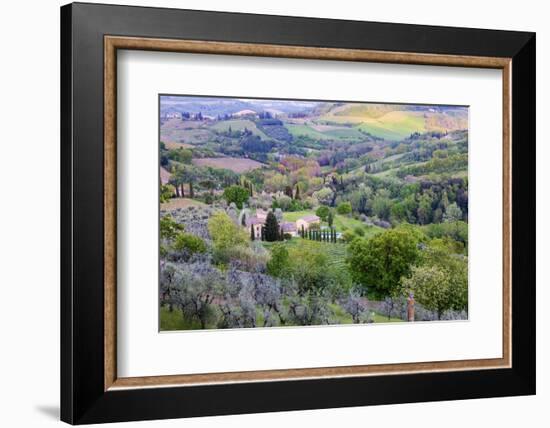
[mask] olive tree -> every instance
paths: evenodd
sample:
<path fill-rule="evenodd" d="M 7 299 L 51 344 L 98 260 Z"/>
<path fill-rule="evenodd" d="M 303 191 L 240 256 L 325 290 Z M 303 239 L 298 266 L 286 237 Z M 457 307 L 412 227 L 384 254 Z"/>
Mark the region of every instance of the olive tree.
<path fill-rule="evenodd" d="M 412 268 L 411 275 L 403 280 L 403 286 L 414 293 L 415 299 L 426 308 L 437 313 L 437 318 L 441 319 L 443 314 L 449 310 L 461 311 L 467 307 L 467 269 L 449 269 L 434 265 L 431 266 L 423 265 Z"/>
<path fill-rule="evenodd" d="M 173 266 L 170 283 L 170 293 L 174 302 L 181 310 L 184 317 L 188 320 L 194 320 L 198 321 L 203 329 L 209 325 L 215 323 L 217 319 L 217 315 L 213 305 L 214 299 L 221 294 L 223 287 L 223 280 L 219 271 L 212 266 L 208 261 L 199 261 L 192 263 L 187 263 L 184 268 L 177 267 Z"/>

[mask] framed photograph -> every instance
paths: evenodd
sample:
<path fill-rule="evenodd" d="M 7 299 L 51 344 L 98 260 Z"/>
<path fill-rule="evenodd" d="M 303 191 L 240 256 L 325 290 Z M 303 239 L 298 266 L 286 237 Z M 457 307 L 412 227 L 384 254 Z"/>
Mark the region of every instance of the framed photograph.
<path fill-rule="evenodd" d="M 75 3 L 61 8 L 61 190 L 62 194 L 61 371 L 61 420 L 76 424 L 535 394 L 535 39 L 533 33 Z"/>

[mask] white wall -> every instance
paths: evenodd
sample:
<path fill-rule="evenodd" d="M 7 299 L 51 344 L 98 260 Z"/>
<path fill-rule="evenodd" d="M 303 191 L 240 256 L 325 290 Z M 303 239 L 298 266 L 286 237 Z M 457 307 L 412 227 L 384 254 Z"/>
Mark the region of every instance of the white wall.
<path fill-rule="evenodd" d="M 0 350 L 0 422 L 7 427 L 33 427 L 53 426 L 58 423 L 59 363 L 59 113 L 59 7 L 63 2 L 56 0 L 29 0 L 22 2 L 3 2 L 0 14 L 0 27 L 2 44 L 0 74 L 0 170 L 2 203 L 0 211 Z M 207 418 L 143 423 L 142 426 L 237 427 L 355 426 L 460 427 L 476 426 L 515 427 L 530 423 L 533 427 L 547 424 L 544 406 L 550 401 L 550 370 L 548 366 L 550 334 L 548 317 L 543 316 L 544 304 L 550 297 L 546 286 L 550 280 L 548 248 L 542 247 L 550 237 L 547 218 L 549 191 L 540 184 L 550 182 L 550 167 L 543 168 L 550 159 L 549 134 L 543 127 L 550 111 L 544 96 L 549 96 L 549 68 L 550 34 L 543 2 L 534 0 L 486 2 L 467 0 L 457 2 L 396 0 L 385 2 L 362 2 L 355 0 L 300 2 L 293 0 L 260 1 L 228 0 L 149 0 L 124 2 L 129 4 L 349 19 L 537 31 L 538 77 L 538 240 L 538 396 L 532 397 L 492 399 L 285 413 Z"/>

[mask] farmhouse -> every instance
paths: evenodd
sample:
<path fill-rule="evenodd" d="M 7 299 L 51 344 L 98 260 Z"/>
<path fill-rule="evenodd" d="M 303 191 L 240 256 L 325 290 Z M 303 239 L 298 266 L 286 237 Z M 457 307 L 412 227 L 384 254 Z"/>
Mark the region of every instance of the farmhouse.
<path fill-rule="evenodd" d="M 316 227 L 320 225 L 320 219 L 318 216 L 314 215 L 307 215 L 300 218 L 296 221 L 296 226 L 297 230 L 302 230 L 302 228 L 306 231 L 313 227 L 311 226 Z"/>
<path fill-rule="evenodd" d="M 246 226 L 249 231 L 252 227 L 254 230 L 254 235 L 255 239 L 261 239 L 262 233 L 262 228 L 264 227 L 265 223 L 265 218 L 260 218 L 257 216 L 253 216 L 246 219 Z"/>
<path fill-rule="evenodd" d="M 306 231 L 311 227 L 315 225 L 320 225 L 320 218 L 315 215 L 308 215 L 299 219 L 295 222 L 281 222 L 280 227 L 283 233 L 291 235 L 293 237 L 298 236 L 303 226 Z M 246 218 L 246 227 L 249 232 L 253 228 L 255 239 L 261 239 L 262 234 L 262 230 L 265 225 L 268 211 L 261 209 L 257 209 L 255 215 Z"/>
<path fill-rule="evenodd" d="M 288 234 L 292 236 L 296 236 L 298 235 L 297 230 L 296 223 L 292 222 L 285 222 L 281 224 L 282 233 L 283 232 L 284 234 Z"/>

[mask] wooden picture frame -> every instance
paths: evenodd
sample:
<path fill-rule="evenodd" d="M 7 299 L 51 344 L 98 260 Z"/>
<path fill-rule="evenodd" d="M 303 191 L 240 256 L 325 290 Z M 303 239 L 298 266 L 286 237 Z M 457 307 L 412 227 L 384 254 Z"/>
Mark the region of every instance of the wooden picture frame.
<path fill-rule="evenodd" d="M 61 8 L 62 192 L 62 292 L 61 311 L 62 420 L 73 424 L 349 406 L 529 394 L 535 393 L 535 193 L 535 34 L 529 33 L 240 14 L 84 4 L 76 3 Z M 503 118 L 503 347 L 502 358 L 395 364 L 125 378 L 116 375 L 116 51 L 120 49 L 410 64 L 502 69 Z"/>

